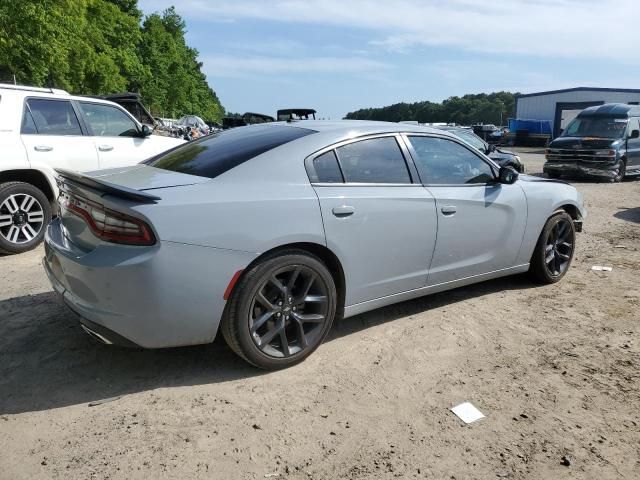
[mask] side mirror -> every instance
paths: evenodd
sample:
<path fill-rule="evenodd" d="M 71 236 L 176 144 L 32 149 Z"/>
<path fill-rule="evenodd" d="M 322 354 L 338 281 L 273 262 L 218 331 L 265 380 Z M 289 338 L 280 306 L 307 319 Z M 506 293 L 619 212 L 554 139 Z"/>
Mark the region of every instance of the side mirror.
<path fill-rule="evenodd" d="M 495 152 L 497 149 L 495 145 L 493 144 L 489 144 L 488 147 L 488 152 L 491 153 Z"/>
<path fill-rule="evenodd" d="M 629 136 L 630 139 L 636 139 L 640 137 L 640 130 L 636 130 L 638 129 L 631 131 L 630 135 Z"/>
<path fill-rule="evenodd" d="M 142 126 L 141 132 L 141 136 L 143 137 L 147 137 L 151 135 L 153 131 L 148 125 L 144 124 Z"/>
<path fill-rule="evenodd" d="M 508 166 L 504 166 L 500 168 L 498 178 L 499 183 L 504 184 L 514 184 L 517 180 L 519 175 L 517 171 L 512 167 Z"/>

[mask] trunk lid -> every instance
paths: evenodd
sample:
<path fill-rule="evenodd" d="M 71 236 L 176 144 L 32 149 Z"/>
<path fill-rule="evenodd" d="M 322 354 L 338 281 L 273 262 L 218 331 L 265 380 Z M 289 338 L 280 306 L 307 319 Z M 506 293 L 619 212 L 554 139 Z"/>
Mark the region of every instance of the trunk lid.
<path fill-rule="evenodd" d="M 106 182 L 110 184 L 135 190 L 144 191 L 173 187 L 191 185 L 210 181 L 209 178 L 191 175 L 153 167 L 142 164 L 138 164 L 133 166 L 100 170 L 92 172 L 85 173 L 84 176 L 90 177 L 96 181 L 102 183 Z"/>
<path fill-rule="evenodd" d="M 86 253 L 94 248 L 102 242 L 92 231 L 86 219 L 69 208 L 69 202 L 81 202 L 86 209 L 92 205 L 133 217 L 149 225 L 148 219 L 135 210 L 135 206 L 143 204 L 154 204 L 161 201 L 162 189 L 188 186 L 211 181 L 209 178 L 201 177 L 159 169 L 143 165 L 136 165 L 130 167 L 110 169 L 84 173 L 79 173 L 60 169 L 56 169 L 58 176 L 57 182 L 60 189 L 60 197 L 59 201 L 60 217 L 65 236 L 72 247 Z"/>

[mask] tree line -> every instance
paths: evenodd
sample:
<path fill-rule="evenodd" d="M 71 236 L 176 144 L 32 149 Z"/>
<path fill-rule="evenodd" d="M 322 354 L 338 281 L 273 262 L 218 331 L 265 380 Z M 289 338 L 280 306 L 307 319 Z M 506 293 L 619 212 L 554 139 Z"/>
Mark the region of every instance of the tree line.
<path fill-rule="evenodd" d="M 417 121 L 421 123 L 434 123 L 438 122 L 455 123 L 463 125 L 471 125 L 479 123 L 491 123 L 497 125 L 505 125 L 509 117 L 515 117 L 515 99 L 518 93 L 502 92 L 496 92 L 488 94 L 468 94 L 461 97 L 455 96 L 449 98 L 440 103 L 427 101 L 411 103 L 399 103 L 388 106 L 376 108 L 367 108 L 348 113 L 345 119 L 375 120 L 396 122 L 403 121 Z"/>
<path fill-rule="evenodd" d="M 207 83 L 197 50 L 187 45 L 185 38 L 185 22 L 172 7 L 161 12 L 143 16 L 135 0 L 21 0 L 0 2 L 0 81 L 27 85 L 60 88 L 76 94 L 98 95 L 128 91 L 140 93 L 145 104 L 155 116 L 175 117 L 185 114 L 197 114 L 207 121 L 220 121 L 225 113 L 216 94 Z"/>

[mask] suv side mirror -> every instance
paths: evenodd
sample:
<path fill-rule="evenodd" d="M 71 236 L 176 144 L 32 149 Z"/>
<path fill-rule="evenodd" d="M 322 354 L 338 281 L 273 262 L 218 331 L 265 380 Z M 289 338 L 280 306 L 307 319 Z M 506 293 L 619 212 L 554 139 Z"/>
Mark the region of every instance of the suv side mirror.
<path fill-rule="evenodd" d="M 635 129 L 637 130 L 632 130 L 629 136 L 630 139 L 636 139 L 640 137 L 640 130 L 639 130 Z"/>
<path fill-rule="evenodd" d="M 517 180 L 519 175 L 517 171 L 513 167 L 509 166 L 500 167 L 498 178 L 499 183 L 504 184 L 514 184 Z"/>
<path fill-rule="evenodd" d="M 488 144 L 487 151 L 488 149 L 488 153 L 492 153 L 496 151 L 497 149 L 495 145 L 493 144 Z"/>
<path fill-rule="evenodd" d="M 141 132 L 141 136 L 143 137 L 147 137 L 151 135 L 152 134 L 152 130 L 148 125 L 144 124 L 142 126 Z"/>

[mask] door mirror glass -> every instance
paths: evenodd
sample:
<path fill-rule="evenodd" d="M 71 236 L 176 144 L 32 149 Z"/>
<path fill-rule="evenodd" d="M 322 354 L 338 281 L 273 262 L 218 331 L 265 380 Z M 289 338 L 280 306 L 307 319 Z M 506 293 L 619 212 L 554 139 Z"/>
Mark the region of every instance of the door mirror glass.
<path fill-rule="evenodd" d="M 630 135 L 629 136 L 630 139 L 636 139 L 640 137 L 640 130 L 636 130 L 638 129 L 631 131 Z"/>
<path fill-rule="evenodd" d="M 152 134 L 152 130 L 148 125 L 144 124 L 143 124 L 141 129 L 141 133 L 142 137 L 147 137 L 151 135 Z"/>
<path fill-rule="evenodd" d="M 502 166 L 499 171 L 499 183 L 504 184 L 513 184 L 517 181 L 519 173 L 512 167 L 508 166 Z"/>

